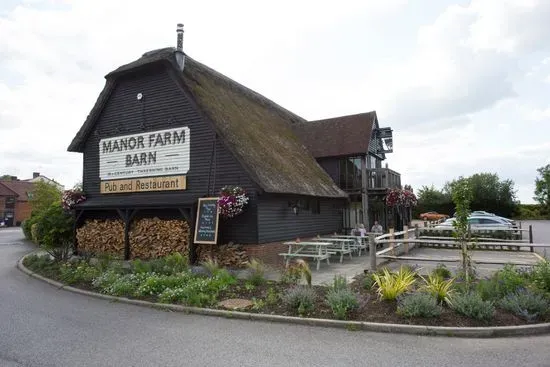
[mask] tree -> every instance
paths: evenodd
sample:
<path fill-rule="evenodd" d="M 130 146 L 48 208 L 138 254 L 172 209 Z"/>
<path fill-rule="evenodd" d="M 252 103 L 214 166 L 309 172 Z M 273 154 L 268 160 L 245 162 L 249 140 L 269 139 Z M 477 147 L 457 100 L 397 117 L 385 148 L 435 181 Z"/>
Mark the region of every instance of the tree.
<path fill-rule="evenodd" d="M 468 248 L 469 235 L 468 218 L 470 214 L 470 202 L 473 196 L 471 179 L 462 177 L 452 183 L 452 198 L 456 208 L 456 218 L 453 224 L 455 230 L 453 234 L 459 243 L 461 250 L 461 257 L 462 269 L 466 282 L 470 281 L 474 274 L 470 254 Z"/>
<path fill-rule="evenodd" d="M 550 212 L 550 164 L 546 165 L 546 166 L 538 168 L 537 171 L 539 175 L 535 180 L 535 196 L 532 198 L 542 205 L 543 212 L 547 213 Z"/>
<path fill-rule="evenodd" d="M 38 214 L 49 208 L 53 203 L 57 202 L 61 202 L 62 192 L 55 186 L 46 182 L 38 181 L 34 183 L 34 189 L 32 194 L 31 203 L 32 213 Z"/>
<path fill-rule="evenodd" d="M 417 216 L 421 213 L 429 211 L 435 211 L 440 213 L 451 214 L 454 210 L 454 205 L 451 198 L 449 194 L 444 193 L 444 192 L 437 189 L 433 185 L 429 187 L 427 186 L 422 186 L 418 191 L 418 206 L 416 207 L 415 214 Z"/>
<path fill-rule="evenodd" d="M 60 200 L 51 204 L 44 210 L 40 214 L 37 219 L 37 241 L 41 248 L 47 252 L 57 261 L 66 261 L 70 255 L 73 242 L 73 216 L 68 212 L 63 210 Z"/>
<path fill-rule="evenodd" d="M 482 210 L 506 217 L 511 217 L 515 215 L 518 210 L 519 203 L 516 198 L 516 193 L 513 180 L 501 180 L 497 174 L 487 173 L 477 173 L 467 178 L 471 192 L 470 206 L 472 210 Z M 452 181 L 445 184 L 443 192 L 447 194 L 453 195 L 453 190 L 461 179 Z"/>

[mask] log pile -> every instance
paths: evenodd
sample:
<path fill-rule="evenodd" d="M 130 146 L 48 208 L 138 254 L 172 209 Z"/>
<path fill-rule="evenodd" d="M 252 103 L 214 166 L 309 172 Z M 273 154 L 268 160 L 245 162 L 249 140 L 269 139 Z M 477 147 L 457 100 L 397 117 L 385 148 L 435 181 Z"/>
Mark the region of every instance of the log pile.
<path fill-rule="evenodd" d="M 182 220 L 163 220 L 156 218 L 147 218 L 136 220 L 132 225 L 129 233 L 130 247 L 130 254 L 131 258 L 148 259 L 162 257 L 175 252 L 179 252 L 188 256 L 189 242 L 189 227 L 186 221 Z"/>
<path fill-rule="evenodd" d="M 244 249 L 242 245 L 234 244 L 231 242 L 227 244 L 219 246 L 213 245 L 197 245 L 196 249 L 198 261 L 201 262 L 209 259 L 210 258 L 217 260 L 218 264 L 223 267 L 236 268 L 242 268 L 250 260 L 245 249 Z"/>
<path fill-rule="evenodd" d="M 77 229 L 78 250 L 90 254 L 99 254 L 103 253 L 118 256 L 124 256 L 124 222 L 121 220 L 87 220 L 83 226 Z"/>

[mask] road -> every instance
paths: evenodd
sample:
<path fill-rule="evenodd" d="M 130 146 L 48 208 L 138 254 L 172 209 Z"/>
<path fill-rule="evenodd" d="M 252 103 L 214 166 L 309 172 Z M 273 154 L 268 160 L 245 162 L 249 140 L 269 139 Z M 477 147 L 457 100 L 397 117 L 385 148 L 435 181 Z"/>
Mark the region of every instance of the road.
<path fill-rule="evenodd" d="M 69 366 L 227 366 L 415 366 L 550 366 L 550 336 L 497 339 L 473 339 L 434 337 L 358 332 L 334 329 L 226 319 L 161 311 L 131 305 L 119 304 L 75 294 L 55 288 L 20 272 L 15 266 L 18 259 L 34 247 L 25 243 L 19 229 L 0 229 L 0 367 Z"/>

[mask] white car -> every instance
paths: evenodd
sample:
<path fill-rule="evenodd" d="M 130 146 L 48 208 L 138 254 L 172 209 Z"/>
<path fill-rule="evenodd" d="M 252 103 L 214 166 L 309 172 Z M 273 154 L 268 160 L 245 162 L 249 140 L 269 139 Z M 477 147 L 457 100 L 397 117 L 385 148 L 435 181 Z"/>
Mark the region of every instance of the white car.
<path fill-rule="evenodd" d="M 513 229 L 513 225 L 498 217 L 494 216 L 471 216 L 467 219 L 469 224 L 472 229 L 490 229 L 494 230 L 503 229 Z M 453 224 L 456 220 L 456 218 L 449 218 L 444 222 L 435 226 L 434 228 L 439 229 L 453 229 Z"/>

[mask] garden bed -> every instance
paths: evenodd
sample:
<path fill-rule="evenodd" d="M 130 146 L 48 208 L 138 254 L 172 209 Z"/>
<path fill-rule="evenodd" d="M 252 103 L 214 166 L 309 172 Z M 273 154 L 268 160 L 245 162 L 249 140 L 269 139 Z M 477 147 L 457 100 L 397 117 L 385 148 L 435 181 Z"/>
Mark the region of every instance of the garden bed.
<path fill-rule="evenodd" d="M 467 284 L 455 278 L 448 279 L 450 274 L 441 266 L 431 277 L 424 279 L 417 275 L 413 269 L 403 268 L 397 272 L 377 272 L 378 280 L 371 274 L 360 274 L 348 285 L 343 278 L 336 277 L 333 284 L 318 286 L 308 286 L 307 277 L 312 275 L 306 265 L 294 266 L 278 281 L 264 280 L 262 264 L 254 261 L 250 264 L 248 274 L 244 279 L 237 279 L 231 272 L 218 267 L 214 262 L 205 262 L 201 268 L 190 268 L 184 256 L 176 254 L 146 263 L 137 260 L 132 262 L 130 268 L 124 268 L 119 261 L 104 259 L 92 264 L 85 261 L 63 263 L 55 262 L 49 258 L 32 255 L 25 258 L 24 266 L 41 275 L 75 287 L 100 293 L 155 302 L 219 309 L 223 308 L 218 302 L 229 299 L 243 299 L 252 301 L 252 306 L 242 310 L 247 312 L 324 319 L 341 319 L 382 323 L 460 327 L 524 325 L 550 321 L 550 264 L 542 263 L 529 272 L 509 265 L 489 279 L 477 280 Z M 401 280 L 409 285 L 403 286 L 397 297 L 389 285 L 400 287 Z M 429 290 L 438 289 L 437 295 Z M 431 281 L 432 288 L 425 287 Z"/>

